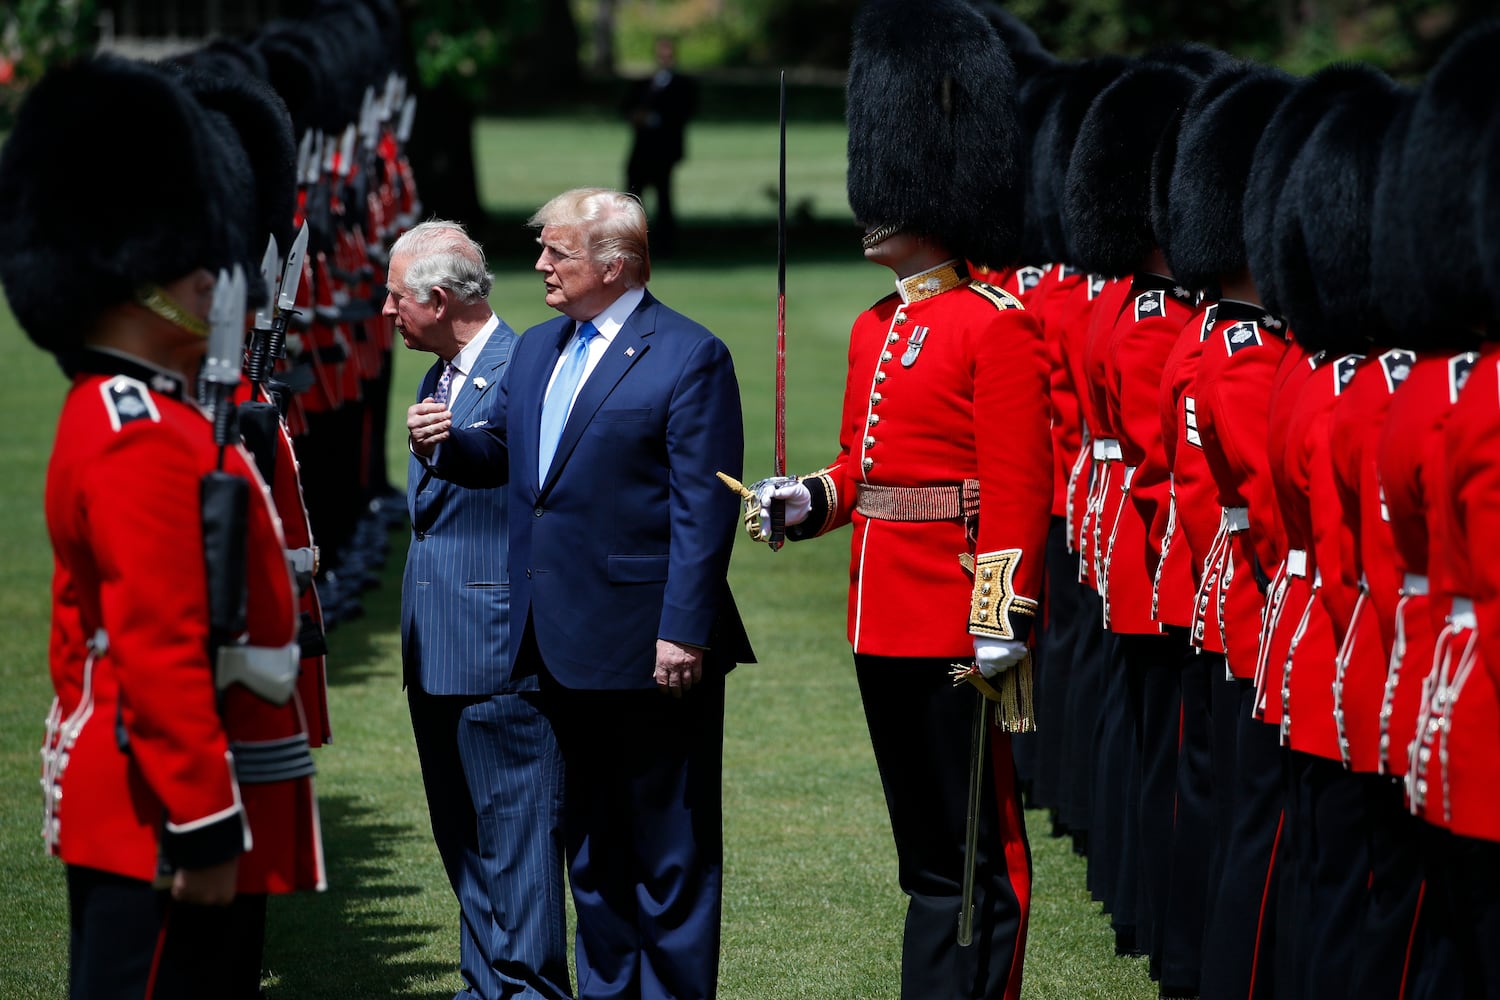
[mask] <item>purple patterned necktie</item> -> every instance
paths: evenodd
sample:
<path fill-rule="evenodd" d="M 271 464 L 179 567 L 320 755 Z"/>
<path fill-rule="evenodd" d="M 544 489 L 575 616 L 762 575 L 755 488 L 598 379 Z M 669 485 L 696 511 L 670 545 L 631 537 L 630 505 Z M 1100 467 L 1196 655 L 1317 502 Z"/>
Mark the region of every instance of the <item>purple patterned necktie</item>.
<path fill-rule="evenodd" d="M 450 387 L 455 368 L 452 362 L 448 361 L 445 365 L 432 396 L 434 402 L 446 406 L 448 402 Z"/>

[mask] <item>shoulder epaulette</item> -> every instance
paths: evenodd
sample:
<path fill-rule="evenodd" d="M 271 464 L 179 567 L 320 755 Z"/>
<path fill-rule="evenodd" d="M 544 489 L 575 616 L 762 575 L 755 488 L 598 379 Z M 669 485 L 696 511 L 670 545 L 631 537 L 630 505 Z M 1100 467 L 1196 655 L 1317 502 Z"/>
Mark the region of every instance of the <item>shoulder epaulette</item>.
<path fill-rule="evenodd" d="M 1025 309 L 1024 305 L 1014 296 L 1005 290 L 985 282 L 977 281 L 971 281 L 968 288 L 991 302 L 998 310 L 1017 309 Z"/>
<path fill-rule="evenodd" d="M 1378 357 L 1386 379 L 1388 392 L 1393 393 L 1407 378 L 1416 362 L 1416 357 L 1413 351 L 1401 349 L 1393 349 L 1385 352 Z"/>
<path fill-rule="evenodd" d="M 140 420 L 160 421 L 160 415 L 148 389 L 144 383 L 128 376 L 117 375 L 101 383 L 100 392 L 113 429 L 118 432 L 127 424 Z"/>
<path fill-rule="evenodd" d="M 1023 292 L 1030 291 L 1038 285 L 1046 275 L 1044 268 L 1028 265 L 1017 269 L 1016 278 L 1019 289 Z"/>
<path fill-rule="evenodd" d="M 1140 293 L 1135 299 L 1134 306 L 1134 317 L 1136 322 L 1146 319 L 1161 317 L 1165 315 L 1164 307 L 1165 293 L 1157 288 Z"/>
<path fill-rule="evenodd" d="M 1334 392 L 1336 396 L 1341 395 L 1353 379 L 1358 367 L 1359 362 L 1363 360 L 1364 355 L 1350 354 L 1339 358 L 1334 364 L 1335 378 Z"/>
<path fill-rule="evenodd" d="M 1242 321 L 1234 324 L 1225 329 L 1224 336 L 1227 350 L 1231 356 L 1241 350 L 1254 346 L 1260 346 L 1263 342 L 1257 323 L 1246 321 Z"/>
<path fill-rule="evenodd" d="M 1200 343 L 1205 342 L 1210 335 L 1215 324 L 1219 307 L 1217 303 L 1213 303 L 1206 307 L 1204 316 L 1200 330 Z"/>
<path fill-rule="evenodd" d="M 1477 352 L 1464 352 L 1451 357 L 1448 361 L 1450 404 L 1456 404 L 1464 386 L 1473 368 L 1477 363 L 1479 356 Z"/>

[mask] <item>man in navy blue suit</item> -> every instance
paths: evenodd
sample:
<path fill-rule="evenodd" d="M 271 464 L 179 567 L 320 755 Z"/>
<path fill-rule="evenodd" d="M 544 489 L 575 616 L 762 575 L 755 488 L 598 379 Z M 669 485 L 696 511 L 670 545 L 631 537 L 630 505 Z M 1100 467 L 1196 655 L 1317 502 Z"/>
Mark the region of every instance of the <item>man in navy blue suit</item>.
<path fill-rule="evenodd" d="M 566 762 L 565 838 L 578 923 L 576 953 L 580 998 L 707 998 L 716 993 L 722 886 L 721 770 L 725 672 L 754 658 L 725 579 L 738 515 L 738 502 L 715 478 L 716 469 L 739 475 L 744 450 L 740 398 L 728 349 L 704 327 L 660 303 L 645 288 L 650 272 L 645 216 L 636 198 L 606 189 L 579 189 L 555 197 L 532 218 L 542 250 L 537 262 L 549 305 L 564 314 L 523 334 L 488 425 L 476 428 L 438 404 L 418 404 L 408 419 L 413 451 L 442 477 L 474 489 L 509 483 L 513 608 L 511 653 L 514 675 L 537 677 Z"/>
<path fill-rule="evenodd" d="M 408 469 L 408 505 L 412 531 L 402 590 L 402 650 L 404 679 L 436 843 L 460 906 L 462 998 L 569 997 L 561 850 L 562 759 L 551 725 L 541 711 L 538 677 L 512 677 L 509 649 L 509 590 L 506 529 L 508 501 L 505 488 L 466 489 L 436 477 L 413 455 Z M 515 333 L 491 311 L 487 298 L 491 285 L 482 250 L 457 223 L 434 221 L 416 226 L 397 241 L 391 253 L 385 314 L 393 318 L 407 349 L 432 352 L 438 359 L 424 377 L 414 409 L 439 405 L 461 427 L 479 428 L 502 418 L 500 383 L 517 341 Z"/>

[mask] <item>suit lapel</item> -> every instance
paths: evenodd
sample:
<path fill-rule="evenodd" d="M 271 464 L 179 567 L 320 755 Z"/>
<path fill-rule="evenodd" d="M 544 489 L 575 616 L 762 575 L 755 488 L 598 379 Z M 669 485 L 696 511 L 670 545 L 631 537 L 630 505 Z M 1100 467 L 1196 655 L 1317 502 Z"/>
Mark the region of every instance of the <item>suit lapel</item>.
<path fill-rule="evenodd" d="M 595 413 L 629 371 L 647 352 L 649 345 L 646 339 L 654 333 L 655 301 L 648 292 L 636 310 L 629 316 L 580 390 L 563 430 L 544 488 L 554 481 Z"/>
<path fill-rule="evenodd" d="M 492 390 L 499 378 L 497 372 L 505 363 L 510 355 L 514 339 L 501 332 L 507 328 L 500 327 L 493 332 L 472 368 L 450 410 L 453 418 L 452 427 L 464 429 L 468 417 L 484 394 Z"/>

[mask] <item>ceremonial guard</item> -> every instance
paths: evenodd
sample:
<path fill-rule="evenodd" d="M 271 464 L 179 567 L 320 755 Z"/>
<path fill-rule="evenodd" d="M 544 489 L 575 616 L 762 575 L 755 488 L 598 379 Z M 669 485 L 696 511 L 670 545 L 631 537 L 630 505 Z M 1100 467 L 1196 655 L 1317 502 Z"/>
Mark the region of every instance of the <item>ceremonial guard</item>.
<path fill-rule="evenodd" d="M 1086 360 L 1095 412 L 1100 417 L 1105 474 L 1096 506 L 1094 530 L 1105 627 L 1113 634 L 1118 658 L 1109 675 L 1115 695 L 1105 694 L 1117 727 L 1107 768 L 1125 764 L 1121 771 L 1101 771 L 1102 786 L 1121 789 L 1120 897 L 1113 915 L 1118 941 L 1151 955 L 1153 971 L 1160 977 L 1162 932 L 1169 871 L 1178 735 L 1178 674 L 1189 649 L 1185 628 L 1169 635 L 1153 615 L 1153 582 L 1159 561 L 1161 538 L 1152 534 L 1158 508 L 1166 509 L 1168 490 L 1159 397 L 1164 363 L 1192 311 L 1193 295 L 1170 275 L 1151 221 L 1151 168 L 1167 126 L 1175 121 L 1198 83 L 1192 72 L 1164 63 L 1141 61 L 1099 94 L 1082 123 L 1069 165 L 1064 205 L 1072 244 L 1083 266 L 1100 273 L 1132 276 L 1120 306 L 1096 310 Z M 1132 909 L 1128 888 L 1133 878 L 1139 893 Z M 1136 481 L 1144 469 L 1156 469 L 1158 474 Z"/>
<path fill-rule="evenodd" d="M 0 276 L 21 326 L 72 378 L 48 475 L 47 516 L 55 557 L 51 668 L 56 694 L 42 751 L 46 842 L 68 866 L 72 996 L 258 997 L 265 894 L 323 887 L 324 877 L 308 739 L 295 689 L 298 662 L 296 602 L 279 521 L 250 456 L 232 439 L 219 434 L 193 397 L 211 304 L 237 354 L 243 343 L 244 309 L 217 290 L 213 271 L 256 260 L 265 241 L 243 208 L 255 200 L 233 135 L 162 70 L 103 56 L 54 71 L 32 92 L 0 157 Z M 155 155 L 126 170 L 127 204 L 92 182 L 93 149 L 128 145 L 143 114 L 153 122 Z M 223 517 L 199 501 L 211 480 L 243 499 L 242 517 Z"/>
<path fill-rule="evenodd" d="M 897 290 L 860 315 L 853 324 L 838 456 L 828 467 L 791 484 L 771 480 L 748 500 L 748 523 L 755 537 L 770 540 L 773 502 L 785 501 L 788 538 L 813 538 L 849 523 L 853 528 L 848 627 L 865 711 L 895 835 L 900 885 L 909 898 L 902 963 L 902 997 L 1019 997 L 1030 888 L 1029 854 L 1008 742 L 972 687 L 953 679 L 956 660 L 963 676 L 1025 708 L 1027 649 L 1039 608 L 1052 489 L 1047 352 L 1041 328 L 1013 295 L 970 277 L 966 261 L 1002 269 L 1018 257 L 1020 214 L 1013 72 L 1009 56 L 989 25 L 965 3 L 873 0 L 857 16 L 849 89 L 849 193 L 852 209 L 865 226 L 864 256 L 895 271 Z M 990 742 L 969 851 L 964 847 L 973 722 Z M 973 876 L 973 920 L 964 921 L 966 873 Z M 904 182 L 931 174 L 944 177 L 943 186 Z"/>

